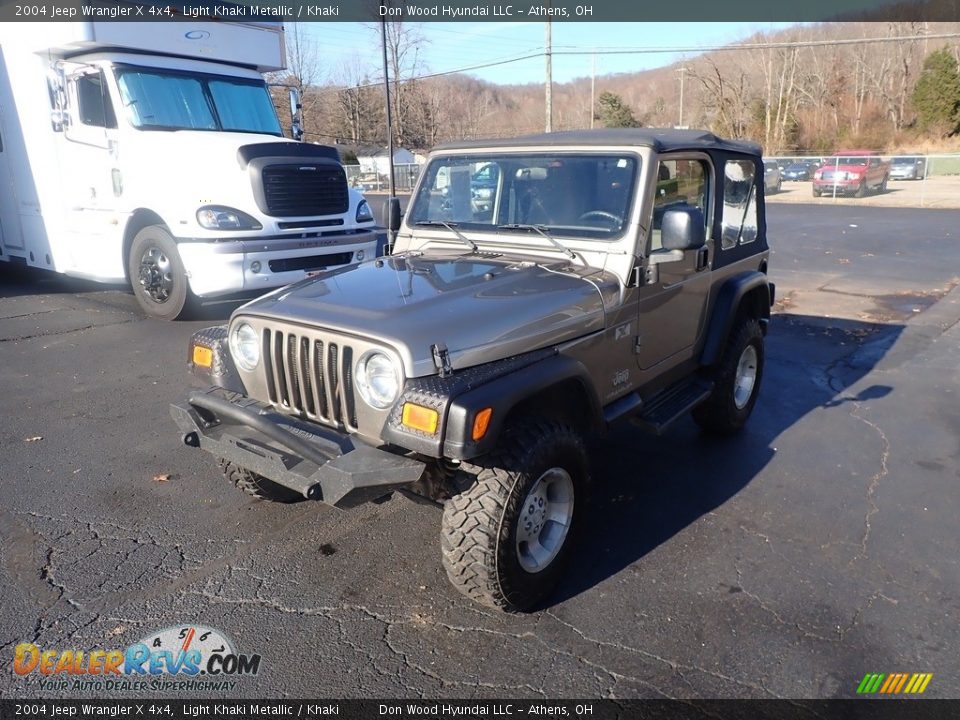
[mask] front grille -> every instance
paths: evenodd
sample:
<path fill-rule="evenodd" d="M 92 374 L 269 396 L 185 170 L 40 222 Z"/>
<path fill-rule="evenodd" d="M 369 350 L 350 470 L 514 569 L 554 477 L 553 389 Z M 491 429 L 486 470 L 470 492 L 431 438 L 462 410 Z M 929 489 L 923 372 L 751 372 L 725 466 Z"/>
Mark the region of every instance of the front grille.
<path fill-rule="evenodd" d="M 331 254 L 303 257 L 274 259 L 269 261 L 268 265 L 271 272 L 283 272 L 297 270 L 314 270 L 348 264 L 353 260 L 353 252 L 344 252 Z"/>
<path fill-rule="evenodd" d="M 296 413 L 331 426 L 356 430 L 357 424 L 352 372 L 354 349 L 330 339 L 266 329 L 263 334 L 263 346 L 269 398 L 271 403 L 283 410 Z"/>
<path fill-rule="evenodd" d="M 350 206 L 345 172 L 341 166 L 332 164 L 317 165 L 269 165 L 263 168 L 262 175 L 263 191 L 267 214 L 277 217 L 311 216 L 339 214 L 345 213 Z"/>

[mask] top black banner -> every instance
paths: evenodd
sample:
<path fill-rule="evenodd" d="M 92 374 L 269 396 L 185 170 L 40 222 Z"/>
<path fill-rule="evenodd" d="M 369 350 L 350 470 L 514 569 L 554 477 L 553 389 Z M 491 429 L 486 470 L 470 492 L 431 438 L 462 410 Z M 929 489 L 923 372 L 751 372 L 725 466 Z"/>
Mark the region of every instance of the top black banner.
<path fill-rule="evenodd" d="M 260 2 L 164 2 L 156 0 L 0 0 L 0 22 L 34 21 L 94 21 L 195 22 L 201 20 L 217 20 L 239 22 L 375 22 L 382 20 L 416 22 L 635 22 L 690 21 L 807 22 L 838 21 L 960 21 L 960 0 L 925 0 L 893 2 L 886 0 L 809 0 L 801 3 L 764 0 L 737 0 L 731 3 L 712 0 L 687 0 L 682 3 L 642 0 L 547 0 L 539 2 L 460 0 L 320 0 L 305 2 L 290 0 L 264 0 Z"/>

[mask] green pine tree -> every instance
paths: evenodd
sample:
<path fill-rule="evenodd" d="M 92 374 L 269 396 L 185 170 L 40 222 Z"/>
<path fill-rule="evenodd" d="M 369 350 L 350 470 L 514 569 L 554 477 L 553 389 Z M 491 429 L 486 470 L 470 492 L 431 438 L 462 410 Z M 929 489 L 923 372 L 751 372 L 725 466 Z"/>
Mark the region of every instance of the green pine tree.
<path fill-rule="evenodd" d="M 611 128 L 622 127 L 642 127 L 642 123 L 636 118 L 631 110 L 619 95 L 609 92 L 602 92 L 598 99 L 598 117 L 605 127 Z"/>
<path fill-rule="evenodd" d="M 929 54 L 924 62 L 924 66 L 913 93 L 913 104 L 917 114 L 920 127 L 925 130 L 935 132 L 943 136 L 955 134 L 960 131 L 960 69 L 955 58 L 947 48 L 942 48 Z"/>

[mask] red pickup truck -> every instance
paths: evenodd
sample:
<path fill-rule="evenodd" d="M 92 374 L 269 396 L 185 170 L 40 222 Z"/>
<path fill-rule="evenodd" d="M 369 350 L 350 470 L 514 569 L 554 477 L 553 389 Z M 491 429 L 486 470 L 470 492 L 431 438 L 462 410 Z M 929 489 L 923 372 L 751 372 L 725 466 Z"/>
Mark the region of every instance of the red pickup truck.
<path fill-rule="evenodd" d="M 885 192 L 890 174 L 890 164 L 871 151 L 859 150 L 839 151 L 834 157 L 826 159 L 815 173 L 813 179 L 813 195 L 818 198 L 822 194 L 852 194 L 858 197 L 864 197 L 868 191 Z"/>

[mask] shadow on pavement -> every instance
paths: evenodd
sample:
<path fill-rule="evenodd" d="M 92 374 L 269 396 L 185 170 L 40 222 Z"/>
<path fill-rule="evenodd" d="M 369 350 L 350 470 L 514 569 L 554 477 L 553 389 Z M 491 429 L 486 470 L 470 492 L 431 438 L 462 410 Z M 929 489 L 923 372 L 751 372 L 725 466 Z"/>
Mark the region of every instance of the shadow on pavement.
<path fill-rule="evenodd" d="M 813 409 L 886 396 L 893 390 L 886 386 L 871 386 L 852 398 L 843 391 L 869 373 L 897 340 L 905 326 L 796 315 L 778 315 L 773 318 L 766 346 L 766 362 L 759 401 L 745 430 L 732 438 L 715 438 L 702 434 L 689 417 L 679 422 L 662 437 L 652 437 L 626 422 L 591 448 L 593 492 L 589 521 L 561 585 L 548 602 L 552 605 L 578 595 L 622 571 L 703 516 L 724 504 L 755 479 L 774 456 L 775 439 Z"/>
<path fill-rule="evenodd" d="M 72 277 L 51 271 L 26 266 L 14 263 L 2 262 L 0 266 L 0 298 L 12 298 L 51 295 L 71 295 L 86 296 L 111 305 L 122 305 L 145 316 L 128 285 L 103 283 Z M 267 291 L 252 291 L 226 297 L 203 301 L 193 311 L 187 319 L 209 321 L 226 321 L 234 310 Z"/>

